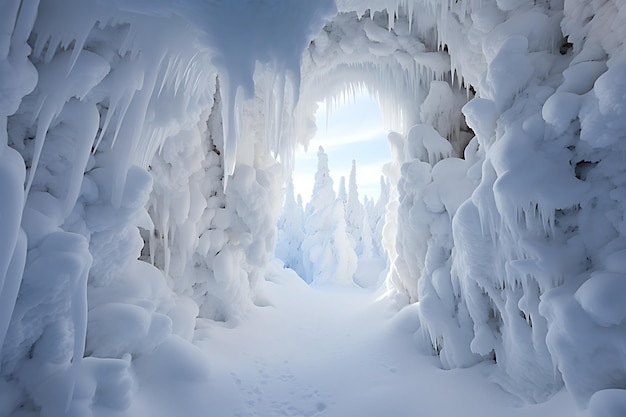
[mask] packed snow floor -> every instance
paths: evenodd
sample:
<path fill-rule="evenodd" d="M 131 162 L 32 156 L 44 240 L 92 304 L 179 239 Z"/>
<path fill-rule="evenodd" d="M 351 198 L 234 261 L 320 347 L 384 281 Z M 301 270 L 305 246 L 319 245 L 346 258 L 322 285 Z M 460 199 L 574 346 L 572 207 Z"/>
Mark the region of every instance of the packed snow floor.
<path fill-rule="evenodd" d="M 204 398 L 211 408 L 203 415 L 219 417 L 272 417 L 276 416 L 309 417 L 403 417 L 461 416 L 500 417 L 533 416 L 567 417 L 586 416 L 588 412 L 577 410 L 567 393 L 563 391 L 546 403 L 538 405 L 523 405 L 488 379 L 493 367 L 487 364 L 468 369 L 448 371 L 439 369 L 436 360 L 417 351 L 412 336 L 416 320 L 410 307 L 401 309 L 402 303 L 373 291 L 352 287 L 309 287 L 294 275 L 280 274 L 267 283 L 266 294 L 269 306 L 258 309 L 250 318 L 234 327 L 211 325 L 199 332 L 205 338 L 198 343 L 210 353 L 212 359 L 210 387 Z"/>

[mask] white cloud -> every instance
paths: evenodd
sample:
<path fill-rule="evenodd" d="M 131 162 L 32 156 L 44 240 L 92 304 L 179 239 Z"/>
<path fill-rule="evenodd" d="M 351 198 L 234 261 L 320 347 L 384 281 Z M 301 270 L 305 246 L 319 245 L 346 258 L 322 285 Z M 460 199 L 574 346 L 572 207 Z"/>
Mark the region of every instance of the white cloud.
<path fill-rule="evenodd" d="M 379 140 L 381 136 L 386 137 L 387 133 L 382 127 L 374 130 L 370 129 L 362 131 L 358 131 L 350 134 L 339 135 L 335 134 L 326 136 L 324 133 L 319 133 L 312 142 L 312 144 L 317 144 L 321 145 L 326 149 L 330 149 L 346 145 L 366 142 L 375 140 Z"/>
<path fill-rule="evenodd" d="M 316 115 L 318 131 L 315 137 L 311 140 L 308 151 L 301 149 L 296 152 L 295 169 L 293 176 L 294 186 L 296 193 L 300 193 L 305 203 L 310 199 L 317 165 L 317 148 L 322 145 L 329 157 L 329 166 L 336 192 L 342 176 L 349 178 L 352 160 L 355 159 L 357 164 L 357 183 L 361 201 L 365 195 L 376 198 L 379 196 L 381 167 L 392 158 L 386 140 L 387 132 L 383 125 L 379 107 L 368 97 L 363 95 L 358 97 L 352 105 L 341 106 L 332 110 L 326 129 L 325 108 L 322 104 Z"/>
<path fill-rule="evenodd" d="M 357 185 L 360 199 L 362 203 L 365 195 L 371 198 L 378 198 L 380 191 L 380 177 L 382 174 L 382 166 L 389 161 L 382 159 L 380 161 L 360 166 L 357 161 Z M 314 179 L 315 171 L 297 171 L 293 175 L 293 180 L 295 193 L 301 195 L 304 202 L 309 202 L 314 184 Z M 351 166 L 333 167 L 333 162 L 331 159 L 329 162 L 331 172 L 331 176 L 334 182 L 335 191 L 338 191 L 339 182 L 343 175 L 346 179 L 346 188 L 348 184 Z"/>
<path fill-rule="evenodd" d="M 311 141 L 307 151 L 302 148 L 296 151 L 296 159 L 313 159 L 317 158 L 317 148 L 321 145 L 327 153 L 342 146 L 358 144 L 364 144 L 364 143 L 378 140 L 382 137 L 386 138 L 387 132 L 382 128 L 376 129 L 364 130 L 342 135 L 334 132 L 331 134 L 318 133 L 312 141 Z"/>

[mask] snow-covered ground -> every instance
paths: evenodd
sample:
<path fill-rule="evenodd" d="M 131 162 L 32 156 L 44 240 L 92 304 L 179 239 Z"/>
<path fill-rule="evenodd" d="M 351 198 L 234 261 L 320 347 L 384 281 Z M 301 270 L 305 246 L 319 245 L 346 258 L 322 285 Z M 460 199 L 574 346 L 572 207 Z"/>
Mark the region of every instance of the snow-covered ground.
<path fill-rule="evenodd" d="M 246 321 L 235 328 L 216 324 L 207 325 L 198 335 L 198 344 L 209 352 L 212 361 L 210 390 L 206 393 L 211 415 L 223 417 L 436 417 L 440 416 L 475 417 L 567 417 L 588 416 L 587 412 L 578 410 L 566 392 L 560 392 L 547 402 L 537 405 L 525 405 L 518 399 L 500 389 L 489 377 L 495 367 L 485 363 L 468 369 L 441 370 L 436 358 L 423 355 L 416 350 L 412 335 L 416 329 L 416 310 L 397 297 L 387 297 L 379 291 L 344 286 L 308 286 L 292 272 L 275 268 L 264 290 L 270 305 L 258 308 Z"/>

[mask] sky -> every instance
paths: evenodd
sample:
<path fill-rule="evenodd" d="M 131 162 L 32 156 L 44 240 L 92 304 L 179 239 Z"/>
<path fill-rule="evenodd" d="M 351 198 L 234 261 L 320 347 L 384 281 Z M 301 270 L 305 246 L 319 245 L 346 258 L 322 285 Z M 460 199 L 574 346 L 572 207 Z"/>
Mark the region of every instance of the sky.
<path fill-rule="evenodd" d="M 377 199 L 380 193 L 380 179 L 383 165 L 391 160 L 391 155 L 387 141 L 387 131 L 384 127 L 382 115 L 379 106 L 374 99 L 370 98 L 367 92 L 362 92 L 355 97 L 354 101 L 335 107 L 328 113 L 328 121 L 326 103 L 320 103 L 316 115 L 317 133 L 310 143 L 307 151 L 300 147 L 296 153 L 295 166 L 293 177 L 295 192 L 300 194 L 305 203 L 310 200 L 317 166 L 317 149 L 322 145 L 329 158 L 330 174 L 334 181 L 334 188 L 337 193 L 341 177 L 345 175 L 347 191 L 352 160 L 356 160 L 358 194 L 362 203 L 365 195 Z"/>

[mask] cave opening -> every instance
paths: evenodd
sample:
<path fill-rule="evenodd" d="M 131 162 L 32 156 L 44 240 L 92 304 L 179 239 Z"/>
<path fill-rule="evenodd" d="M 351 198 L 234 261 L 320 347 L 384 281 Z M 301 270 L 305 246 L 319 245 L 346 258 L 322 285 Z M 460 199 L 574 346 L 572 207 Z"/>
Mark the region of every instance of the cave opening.
<path fill-rule="evenodd" d="M 311 283 L 322 277 L 330 283 L 353 283 L 361 287 L 377 287 L 384 281 L 385 269 L 388 264 L 387 254 L 382 245 L 382 233 L 389 194 L 389 182 L 384 174 L 384 165 L 390 163 L 392 157 L 387 139 L 388 129 L 377 97 L 365 89 L 349 89 L 318 102 L 314 118 L 317 131 L 306 147 L 300 144 L 295 154 L 294 169 L 288 182 L 282 215 L 279 221 L 279 239 L 276 254 L 287 266 L 295 270 L 306 282 Z M 322 249 L 333 255 L 317 259 L 315 253 Z M 335 270 L 342 270 L 346 277 L 331 276 Z"/>
<path fill-rule="evenodd" d="M 315 117 L 317 129 L 316 133 L 306 149 L 300 145 L 296 151 L 293 178 L 296 193 L 300 194 L 305 204 L 311 199 L 317 162 L 316 152 L 319 146 L 323 147 L 329 159 L 329 167 L 337 192 L 342 177 L 348 182 L 353 160 L 356 164 L 358 193 L 362 203 L 365 198 L 377 201 L 380 195 L 380 182 L 383 165 L 391 160 L 391 155 L 387 139 L 387 130 L 379 104 L 367 91 L 357 93 L 352 99 L 341 100 L 336 103 L 330 99 L 319 103 Z"/>

